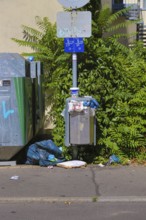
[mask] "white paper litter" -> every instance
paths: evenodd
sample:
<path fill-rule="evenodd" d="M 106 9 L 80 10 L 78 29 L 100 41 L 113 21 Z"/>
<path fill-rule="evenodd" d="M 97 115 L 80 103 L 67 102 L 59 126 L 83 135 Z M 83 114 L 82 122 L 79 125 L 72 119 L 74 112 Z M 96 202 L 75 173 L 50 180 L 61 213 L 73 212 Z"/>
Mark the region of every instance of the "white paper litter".
<path fill-rule="evenodd" d="M 71 160 L 73 161 L 68 161 L 60 163 L 57 164 L 58 167 L 69 168 L 77 168 L 88 165 L 86 163 L 86 162 L 78 160 Z"/>
<path fill-rule="evenodd" d="M 18 180 L 19 178 L 19 176 L 13 176 L 9 179 L 12 180 Z"/>
<path fill-rule="evenodd" d="M 106 166 L 101 163 L 97 165 L 100 167 L 103 167 Z"/>

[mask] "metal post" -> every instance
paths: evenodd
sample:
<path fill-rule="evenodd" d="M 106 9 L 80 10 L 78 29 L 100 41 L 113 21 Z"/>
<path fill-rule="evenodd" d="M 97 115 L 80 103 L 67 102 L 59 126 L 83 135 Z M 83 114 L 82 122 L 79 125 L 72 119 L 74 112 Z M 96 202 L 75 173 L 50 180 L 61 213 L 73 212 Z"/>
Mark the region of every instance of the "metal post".
<path fill-rule="evenodd" d="M 72 158 L 73 160 L 77 160 L 78 158 L 78 146 L 73 146 L 73 153 Z"/>
<path fill-rule="evenodd" d="M 73 87 L 77 87 L 77 55 L 78 54 L 74 53 L 72 55 L 72 64 L 73 78 Z"/>
<path fill-rule="evenodd" d="M 72 75 L 73 79 L 73 87 L 77 87 L 77 55 L 78 54 L 74 53 L 72 55 L 72 67 L 73 77 Z M 73 158 L 72 156 L 73 160 L 79 159 L 78 158 L 78 147 L 77 146 L 73 146 Z"/>

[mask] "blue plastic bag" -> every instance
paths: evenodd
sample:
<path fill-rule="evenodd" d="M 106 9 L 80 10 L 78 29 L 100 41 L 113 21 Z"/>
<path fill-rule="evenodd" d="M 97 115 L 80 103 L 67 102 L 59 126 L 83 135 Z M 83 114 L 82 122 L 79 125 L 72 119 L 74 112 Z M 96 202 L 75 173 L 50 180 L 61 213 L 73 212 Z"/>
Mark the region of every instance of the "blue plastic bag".
<path fill-rule="evenodd" d="M 62 151 L 56 146 L 52 140 L 44 140 L 46 141 L 37 142 L 29 146 L 27 153 L 27 159 L 26 164 L 33 165 L 47 166 L 52 165 L 56 165 L 57 163 L 64 162 L 65 160 L 65 159 L 62 155 Z"/>
<path fill-rule="evenodd" d="M 84 101 L 83 103 L 83 107 L 84 106 L 96 109 L 99 107 L 99 103 L 94 99 L 93 99 L 89 101 Z"/>
<path fill-rule="evenodd" d="M 106 165 L 109 165 L 113 163 L 120 163 L 120 161 L 119 157 L 118 157 L 114 154 L 110 156 L 108 161 Z"/>
<path fill-rule="evenodd" d="M 62 151 L 56 146 L 52 140 L 43 140 L 45 141 L 36 142 L 37 145 L 43 149 L 47 150 L 48 152 L 53 154 L 58 158 L 60 155 L 62 158 Z"/>

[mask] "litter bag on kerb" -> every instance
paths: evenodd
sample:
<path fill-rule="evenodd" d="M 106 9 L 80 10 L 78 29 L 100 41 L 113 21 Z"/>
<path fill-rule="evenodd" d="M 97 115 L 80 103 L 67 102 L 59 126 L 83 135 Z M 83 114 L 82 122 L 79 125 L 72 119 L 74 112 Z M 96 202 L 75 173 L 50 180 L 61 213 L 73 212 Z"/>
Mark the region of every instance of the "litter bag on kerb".
<path fill-rule="evenodd" d="M 45 141 L 36 142 L 37 146 L 42 148 L 42 149 L 46 150 L 50 153 L 54 154 L 57 158 L 61 156 L 62 156 L 62 152 L 59 148 L 59 146 L 58 148 L 52 140 L 43 140 Z"/>
<path fill-rule="evenodd" d="M 26 164 L 31 165 L 38 165 L 43 166 L 56 165 L 58 163 L 65 161 L 65 159 L 62 155 L 62 151 L 56 146 L 52 140 L 45 140 L 43 141 L 37 142 L 29 146 L 27 153 L 27 159 Z"/>

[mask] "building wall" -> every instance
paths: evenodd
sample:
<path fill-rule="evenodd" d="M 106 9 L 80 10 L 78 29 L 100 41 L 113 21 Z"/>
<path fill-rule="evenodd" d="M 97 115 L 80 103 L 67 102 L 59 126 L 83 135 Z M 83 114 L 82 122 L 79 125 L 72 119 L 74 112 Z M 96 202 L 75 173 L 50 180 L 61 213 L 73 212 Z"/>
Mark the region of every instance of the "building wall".
<path fill-rule="evenodd" d="M 22 34 L 22 30 L 21 25 L 24 25 L 32 27 L 36 27 L 35 21 L 35 17 L 37 16 L 44 17 L 48 17 L 52 23 L 56 22 L 56 15 L 58 11 L 63 11 L 62 7 L 57 0 L 26 0 L 0 0 L 0 52 L 13 52 L 20 53 L 24 51 L 29 51 L 29 49 L 23 47 L 19 47 L 16 43 L 11 40 L 11 38 L 15 38 L 22 39 L 23 35 Z"/>
<path fill-rule="evenodd" d="M 146 10 L 142 11 L 142 19 L 145 26 L 146 24 L 146 11 L 144 11 Z"/>

